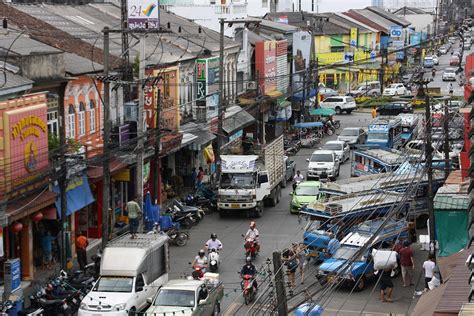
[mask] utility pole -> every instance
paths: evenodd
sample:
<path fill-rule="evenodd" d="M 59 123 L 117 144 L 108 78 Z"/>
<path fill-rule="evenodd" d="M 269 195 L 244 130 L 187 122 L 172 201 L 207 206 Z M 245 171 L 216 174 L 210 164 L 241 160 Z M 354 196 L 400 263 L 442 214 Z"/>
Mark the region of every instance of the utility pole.
<path fill-rule="evenodd" d="M 110 132 L 111 128 L 110 115 L 110 84 L 108 76 L 109 76 L 109 39 L 110 31 L 108 27 L 105 27 L 103 31 L 104 35 L 104 68 L 103 72 L 104 80 L 104 102 L 103 106 L 104 116 L 103 153 L 103 187 L 102 218 L 102 250 L 106 246 L 109 236 L 109 216 L 110 194 L 110 168 L 109 164 L 110 154 Z"/>
<path fill-rule="evenodd" d="M 444 161 L 445 165 L 444 167 L 445 175 L 445 179 L 447 179 L 449 175 L 449 171 L 450 167 L 449 166 L 450 162 L 449 155 L 450 148 L 449 143 L 449 113 L 448 102 L 451 103 L 451 98 L 450 101 L 446 100 L 444 106 L 444 119 L 443 123 L 444 137 L 443 147 L 444 155 Z"/>
<path fill-rule="evenodd" d="M 274 270 L 275 284 L 277 299 L 277 312 L 278 316 L 284 316 L 288 315 L 287 296 L 286 298 L 285 284 L 283 267 L 281 258 L 281 254 L 278 250 L 273 253 L 273 260 Z"/>
<path fill-rule="evenodd" d="M 66 145 L 65 136 L 65 114 L 63 101 L 59 107 L 58 106 L 59 122 L 60 126 L 59 131 L 59 148 L 60 176 L 58 181 L 60 192 L 61 218 L 60 250 L 61 266 L 63 270 L 67 270 L 66 245 L 66 236 L 65 236 L 67 221 L 66 222 L 67 199 L 66 191 L 67 189 L 67 169 L 65 155 L 65 149 Z M 64 100 L 64 96 L 62 94 L 62 100 Z"/>
<path fill-rule="evenodd" d="M 381 47 L 381 64 L 379 74 L 380 87 L 380 91 L 381 95 L 383 94 L 384 86 L 384 66 L 385 68 L 384 60 L 384 56 L 385 48 L 383 47 Z"/>
<path fill-rule="evenodd" d="M 224 94 L 224 50 L 224 33 L 225 21 L 224 17 L 219 19 L 220 27 L 220 39 L 219 62 L 219 93 L 218 116 L 218 121 L 217 140 L 218 148 L 217 152 L 220 160 L 220 149 L 223 145 L 223 124 L 225 107 Z M 220 175 L 220 168 L 217 169 Z"/>
<path fill-rule="evenodd" d="M 430 99 L 426 90 L 425 92 L 425 137 L 426 139 L 425 156 L 427 170 L 428 184 L 427 197 L 429 217 L 429 225 L 430 247 L 430 251 L 434 258 L 435 263 L 436 261 L 436 252 L 435 247 L 436 243 L 435 230 L 435 223 L 433 201 L 433 185 L 432 162 L 433 155 L 432 144 L 432 125 L 430 103 Z M 423 79 L 419 89 L 423 89 L 423 85 L 426 83 Z"/>
<path fill-rule="evenodd" d="M 319 106 L 319 69 L 318 71 L 319 64 L 318 59 L 316 56 L 315 63 L 314 73 L 315 77 L 314 82 L 314 87 L 312 87 L 316 90 L 315 103 L 315 108 L 318 108 Z"/>
<path fill-rule="evenodd" d="M 143 209 L 143 169 L 144 147 L 144 94 L 146 59 L 146 34 L 142 34 L 140 40 L 139 71 L 138 90 L 139 98 L 137 122 L 137 153 L 136 174 L 136 178 L 135 185 L 137 202 Z M 140 220 L 140 228 L 142 222 Z"/>
<path fill-rule="evenodd" d="M 152 196 L 156 203 L 160 200 L 159 196 L 162 193 L 158 191 L 159 183 L 161 176 L 161 161 L 160 157 L 161 137 L 161 91 L 158 87 L 157 94 L 157 98 L 156 119 L 156 123 L 155 146 L 154 168 L 155 172 L 154 177 L 154 182 Z"/>

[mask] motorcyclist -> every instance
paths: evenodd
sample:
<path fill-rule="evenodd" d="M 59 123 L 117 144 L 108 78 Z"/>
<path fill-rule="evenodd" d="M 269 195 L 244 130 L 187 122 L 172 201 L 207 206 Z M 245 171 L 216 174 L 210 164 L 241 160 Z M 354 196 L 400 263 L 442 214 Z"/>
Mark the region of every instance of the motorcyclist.
<path fill-rule="evenodd" d="M 251 239 L 254 241 L 255 247 L 255 252 L 258 253 L 260 248 L 259 241 L 259 233 L 257 229 L 256 228 L 256 224 L 253 220 L 250 224 L 249 229 L 244 237 L 245 240 L 250 239 Z"/>
<path fill-rule="evenodd" d="M 197 255 L 192 263 L 192 267 L 193 269 L 200 268 L 202 272 L 206 272 L 205 271 L 208 266 L 208 259 L 205 255 L 205 252 L 202 248 L 200 251 L 199 249 L 198 255 Z"/>
<path fill-rule="evenodd" d="M 434 67 L 432 70 L 432 77 L 435 77 L 436 75 L 436 70 Z"/>
<path fill-rule="evenodd" d="M 241 275 L 242 277 L 245 275 L 249 275 L 253 277 L 253 287 L 256 289 L 254 290 L 258 290 L 258 287 L 257 282 L 255 277 L 257 273 L 256 267 L 252 264 L 251 259 L 252 258 L 248 257 L 246 259 L 246 264 L 242 267 L 241 271 Z"/>
<path fill-rule="evenodd" d="M 219 251 L 224 247 L 219 239 L 217 239 L 217 234 L 213 233 L 212 233 L 209 240 L 206 242 L 205 247 L 207 251 L 214 249 L 217 251 Z"/>
<path fill-rule="evenodd" d="M 301 173 L 300 170 L 297 170 L 297 171 L 293 178 L 293 190 L 295 190 L 297 185 L 301 182 L 304 181 L 304 177 Z"/>

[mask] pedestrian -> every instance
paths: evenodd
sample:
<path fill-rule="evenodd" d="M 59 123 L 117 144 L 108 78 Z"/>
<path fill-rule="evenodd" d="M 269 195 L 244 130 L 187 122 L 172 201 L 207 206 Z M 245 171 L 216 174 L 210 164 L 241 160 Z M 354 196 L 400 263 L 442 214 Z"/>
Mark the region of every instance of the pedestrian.
<path fill-rule="evenodd" d="M 192 185 L 193 189 L 196 189 L 197 175 L 196 169 L 194 166 L 192 169 L 191 177 Z"/>
<path fill-rule="evenodd" d="M 85 268 L 87 264 L 87 252 L 88 240 L 86 236 L 82 233 L 80 233 L 78 237 L 77 235 L 76 242 L 76 248 L 77 258 L 80 270 L 84 271 Z"/>
<path fill-rule="evenodd" d="M 452 96 L 454 92 L 454 87 L 451 81 L 448 85 L 449 94 Z"/>
<path fill-rule="evenodd" d="M 47 269 L 51 269 L 52 259 L 52 242 L 54 238 L 52 237 L 50 232 L 46 231 L 44 235 L 42 237 L 41 244 L 42 242 L 43 255 L 44 259 L 43 261 L 44 267 L 45 265 Z"/>
<path fill-rule="evenodd" d="M 434 275 L 434 270 L 436 265 L 434 261 L 434 257 L 433 254 L 431 254 L 427 257 L 429 258 L 423 263 L 423 267 L 425 278 L 425 287 L 424 292 L 429 291 L 429 286 L 428 284 L 432 279 Z"/>
<path fill-rule="evenodd" d="M 332 233 L 329 234 L 330 239 L 328 243 L 328 253 L 330 257 L 334 256 L 334 255 L 340 247 L 340 242 L 336 239 L 334 234 Z"/>
<path fill-rule="evenodd" d="M 290 288 L 294 288 L 295 286 L 295 275 L 299 265 L 298 259 L 296 254 L 294 250 L 295 249 L 297 245 L 293 243 L 291 248 L 287 250 L 283 253 L 283 259 L 284 263 L 287 267 L 287 272 Z"/>
<path fill-rule="evenodd" d="M 403 283 L 403 287 L 414 285 L 413 280 L 413 273 L 415 265 L 413 257 L 413 252 L 410 246 L 410 242 L 406 240 L 407 241 L 404 241 L 402 249 L 400 251 L 400 260 L 402 275 Z"/>
<path fill-rule="evenodd" d="M 392 302 L 391 295 L 392 297 L 393 287 L 393 283 L 391 279 L 391 274 L 393 269 L 394 268 L 390 266 L 386 266 L 383 270 L 380 279 L 380 300 L 383 302 Z"/>
<path fill-rule="evenodd" d="M 377 111 L 375 106 L 374 106 L 371 111 L 372 118 L 376 118 L 377 114 Z"/>
<path fill-rule="evenodd" d="M 301 277 L 301 283 L 303 286 L 304 282 L 305 267 L 308 262 L 308 257 L 309 253 L 308 252 L 308 248 L 302 243 L 301 242 L 297 248 L 296 246 L 296 252 L 298 257 L 299 265 L 299 270 Z"/>
<path fill-rule="evenodd" d="M 202 185 L 203 180 L 204 176 L 204 172 L 202 167 L 199 167 L 199 171 L 197 175 L 197 181 L 196 186 L 199 187 Z"/>
<path fill-rule="evenodd" d="M 139 224 L 139 219 L 140 219 L 142 215 L 142 211 L 138 203 L 137 202 L 137 197 L 134 197 L 134 199 L 130 201 L 126 204 L 126 210 L 128 213 L 129 224 L 129 228 L 132 240 L 133 238 L 134 240 L 137 236 L 137 232 Z"/>
<path fill-rule="evenodd" d="M 297 185 L 301 182 L 304 181 L 304 177 L 301 173 L 300 170 L 297 170 L 297 171 L 293 178 L 293 191 L 296 190 Z"/>

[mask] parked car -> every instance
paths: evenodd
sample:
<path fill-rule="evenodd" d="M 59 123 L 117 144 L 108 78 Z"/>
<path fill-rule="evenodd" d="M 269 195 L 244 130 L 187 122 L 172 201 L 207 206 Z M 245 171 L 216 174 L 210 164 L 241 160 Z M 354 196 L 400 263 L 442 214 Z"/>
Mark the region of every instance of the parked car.
<path fill-rule="evenodd" d="M 433 68 L 434 66 L 434 61 L 432 57 L 430 56 L 428 56 L 424 58 L 423 63 L 423 67 L 426 68 Z"/>
<path fill-rule="evenodd" d="M 442 81 L 456 81 L 456 68 L 448 67 L 443 72 L 442 77 Z"/>
<path fill-rule="evenodd" d="M 408 102 L 402 101 L 398 101 L 396 102 L 392 102 L 379 106 L 376 110 L 379 115 L 391 115 L 395 116 L 401 113 L 413 113 L 413 109 L 411 104 Z"/>
<path fill-rule="evenodd" d="M 441 46 L 438 50 L 439 53 L 445 55 L 443 54 L 447 54 L 448 50 L 448 47 L 444 46 Z"/>
<path fill-rule="evenodd" d="M 323 145 L 322 149 L 327 150 L 329 150 L 335 152 L 341 164 L 342 164 L 347 160 L 350 158 L 350 148 L 348 144 L 343 141 L 336 140 L 334 141 L 329 141 L 324 144 L 326 145 Z"/>
<path fill-rule="evenodd" d="M 361 128 L 353 127 L 347 127 L 349 128 L 344 128 L 341 133 L 337 138 L 337 140 L 346 142 L 347 143 L 351 146 L 358 144 L 364 144 L 366 140 L 367 135 L 365 131 Z"/>
<path fill-rule="evenodd" d="M 328 97 L 334 96 L 338 96 L 338 92 L 336 90 L 324 87 L 320 87 L 319 89 L 319 93 L 321 97 L 322 95 L 323 100 L 327 98 Z"/>
<path fill-rule="evenodd" d="M 329 108 L 335 110 L 337 114 L 341 114 L 344 111 L 349 114 L 355 109 L 356 109 L 356 103 L 353 97 L 349 96 L 340 96 L 334 97 L 336 96 L 332 97 L 329 97 L 324 100 L 320 103 L 320 107 L 323 108 Z"/>
<path fill-rule="evenodd" d="M 455 55 L 454 55 L 450 58 L 449 62 L 450 66 L 459 66 L 460 62 L 460 60 L 459 56 Z"/>
<path fill-rule="evenodd" d="M 320 181 L 303 181 L 298 184 L 295 189 L 290 195 L 292 196 L 290 204 L 290 213 L 299 213 L 301 207 L 306 206 L 314 201 L 318 198 L 320 185 Z"/>
<path fill-rule="evenodd" d="M 467 39 L 464 43 L 464 49 L 466 50 L 470 50 L 471 48 L 471 40 L 469 39 L 468 41 Z"/>
<path fill-rule="evenodd" d="M 381 86 L 379 81 L 372 81 L 370 82 L 365 82 L 359 85 L 354 89 L 350 91 L 347 95 L 355 97 L 368 96 L 379 96 L 380 94 L 380 86 Z"/>
<path fill-rule="evenodd" d="M 396 84 L 391 84 L 383 90 L 383 95 L 385 96 L 404 95 L 406 94 L 407 90 L 403 83 L 394 83 Z"/>
<path fill-rule="evenodd" d="M 439 65 L 439 59 L 437 55 L 434 54 L 430 57 L 432 57 L 434 64 L 435 65 Z"/>
<path fill-rule="evenodd" d="M 307 180 L 314 179 L 318 179 L 321 177 L 326 177 L 330 178 L 335 179 L 339 176 L 340 170 L 340 162 L 335 152 L 328 150 L 321 150 L 321 149 L 313 152 L 310 158 L 307 159 L 308 164 L 307 175 Z"/>
<path fill-rule="evenodd" d="M 407 86 L 412 82 L 413 74 L 411 73 L 407 73 L 402 76 L 402 81 L 405 86 Z"/>

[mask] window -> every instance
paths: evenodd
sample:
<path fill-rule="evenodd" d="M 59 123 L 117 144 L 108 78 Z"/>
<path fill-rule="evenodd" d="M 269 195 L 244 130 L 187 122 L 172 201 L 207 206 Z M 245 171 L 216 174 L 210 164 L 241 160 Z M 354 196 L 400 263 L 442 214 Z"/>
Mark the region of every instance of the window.
<path fill-rule="evenodd" d="M 67 137 L 70 138 L 75 139 L 76 134 L 75 129 L 75 112 L 74 107 L 71 103 L 68 108 L 68 115 L 67 119 L 68 129 Z"/>
<path fill-rule="evenodd" d="M 59 136 L 59 128 L 58 111 L 54 111 L 52 112 L 48 112 L 47 115 L 48 132 L 49 134 Z"/>
<path fill-rule="evenodd" d="M 139 292 L 142 291 L 145 285 L 145 283 L 142 274 L 139 274 L 136 279 L 135 286 L 135 292 Z"/>
<path fill-rule="evenodd" d="M 85 121 L 85 107 L 84 102 L 81 101 L 79 107 L 78 119 L 79 129 L 79 136 L 84 136 L 86 132 Z"/>
<path fill-rule="evenodd" d="M 95 105 L 93 100 L 90 100 L 89 103 L 89 118 L 90 132 L 92 133 L 96 131 L 96 118 L 95 109 Z"/>

